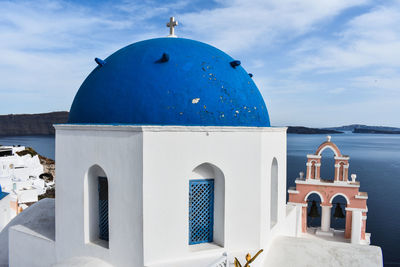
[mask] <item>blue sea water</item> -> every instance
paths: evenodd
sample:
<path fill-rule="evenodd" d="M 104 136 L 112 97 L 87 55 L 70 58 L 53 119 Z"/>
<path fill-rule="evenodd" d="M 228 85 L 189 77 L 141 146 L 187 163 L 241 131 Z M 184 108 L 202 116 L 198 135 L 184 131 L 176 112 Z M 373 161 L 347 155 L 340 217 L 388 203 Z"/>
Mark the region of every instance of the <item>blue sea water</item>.
<path fill-rule="evenodd" d="M 0 136 L 0 145 L 6 146 L 7 145 L 19 145 L 24 146 L 31 147 L 35 150 L 41 155 L 55 160 L 55 136 Z"/>
<path fill-rule="evenodd" d="M 361 184 L 360 191 L 368 192 L 367 232 L 371 233 L 371 244 L 382 247 L 384 258 L 385 266 L 400 266 L 400 165 L 400 135 L 362 134 L 347 133 L 343 134 L 332 135 L 332 141 L 336 143 L 341 150 L 342 154 L 350 156 L 350 162 L 349 173 L 357 173 L 357 179 Z M 325 135 L 304 135 L 288 134 L 287 141 L 287 186 L 293 186 L 299 171 L 305 172 L 306 155 L 314 153 L 318 146 L 327 139 Z M 31 147 L 44 156 L 54 159 L 55 151 L 55 136 L 13 136 L 11 137 L 0 137 L 0 145 L 22 145 Z M 321 177 L 329 177 L 334 170 L 332 166 L 333 160 L 324 151 L 321 169 Z M 344 227 L 344 219 L 332 220 L 332 226 L 337 227 Z M 318 224 L 318 220 L 312 222 Z M 339 197 L 338 202 L 342 202 Z"/>

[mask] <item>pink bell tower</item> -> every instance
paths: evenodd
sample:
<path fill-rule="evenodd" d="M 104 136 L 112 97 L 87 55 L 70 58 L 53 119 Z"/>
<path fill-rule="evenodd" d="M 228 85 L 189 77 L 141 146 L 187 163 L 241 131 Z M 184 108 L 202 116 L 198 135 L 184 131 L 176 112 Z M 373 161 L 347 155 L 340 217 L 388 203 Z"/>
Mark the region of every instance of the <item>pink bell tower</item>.
<path fill-rule="evenodd" d="M 360 244 L 370 244 L 370 234 L 366 233 L 367 207 L 366 203 L 368 196 L 366 192 L 359 192 L 360 184 L 356 179 L 356 174 L 351 174 L 351 180 L 348 179 L 349 173 L 349 156 L 342 155 L 338 147 L 331 141 L 331 137 L 327 135 L 327 141 L 320 145 L 314 154 L 307 155 L 307 162 L 306 164 L 307 170 L 305 179 L 303 173 L 300 173 L 300 177 L 295 180 L 296 186 L 289 188 L 289 204 L 295 205 L 301 210 L 300 217 L 301 224 L 299 226 L 300 232 L 307 233 L 307 209 L 308 197 L 314 193 L 320 197 L 322 214 L 321 219 L 321 227 L 314 232 L 318 235 L 333 236 L 341 232 L 330 227 L 332 202 L 336 196 L 343 196 L 346 200 L 346 221 L 345 230 L 343 234 L 345 239 L 350 239 L 351 243 Z M 331 149 L 334 153 L 334 164 L 335 170 L 333 179 L 328 180 L 321 177 L 321 154 L 326 149 Z"/>

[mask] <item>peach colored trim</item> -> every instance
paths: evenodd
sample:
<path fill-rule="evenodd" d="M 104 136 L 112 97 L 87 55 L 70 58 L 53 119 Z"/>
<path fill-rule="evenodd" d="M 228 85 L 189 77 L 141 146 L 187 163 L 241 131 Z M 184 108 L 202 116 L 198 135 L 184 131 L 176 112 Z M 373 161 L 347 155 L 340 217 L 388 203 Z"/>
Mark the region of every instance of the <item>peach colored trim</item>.
<path fill-rule="evenodd" d="M 321 198 L 321 204 L 326 206 L 330 204 L 330 200 L 334 195 L 339 193 L 345 195 L 349 202 L 346 208 L 366 209 L 367 205 L 366 204 L 366 199 L 354 198 L 359 192 L 359 188 L 357 187 L 340 186 L 340 184 L 336 186 L 334 184 L 331 186 L 326 186 L 323 184 L 316 184 L 300 183 L 296 183 L 296 191 L 300 192 L 297 194 L 289 194 L 289 201 L 296 203 L 302 203 L 307 200 L 308 196 L 313 192 L 318 194 Z"/>
<path fill-rule="evenodd" d="M 315 179 L 315 164 L 316 162 L 315 161 L 311 161 L 311 167 L 310 165 L 311 171 L 311 177 L 309 178 L 314 179 Z"/>
<path fill-rule="evenodd" d="M 302 232 L 305 233 L 307 232 L 307 207 L 302 207 Z"/>
<path fill-rule="evenodd" d="M 362 222 L 361 237 L 362 240 L 365 240 L 366 224 L 366 220 L 363 220 Z"/>
<path fill-rule="evenodd" d="M 362 224 L 361 235 L 361 239 L 364 240 L 365 240 L 366 226 L 366 219 L 364 220 L 362 220 Z M 366 216 L 366 212 L 364 212 L 362 213 L 363 217 Z"/>
<path fill-rule="evenodd" d="M 17 212 L 18 208 L 18 203 L 15 201 L 10 201 L 10 208 L 15 211 Z"/>
<path fill-rule="evenodd" d="M 342 157 L 342 155 L 339 149 L 334 143 L 330 142 L 323 142 L 318 148 L 315 154 L 316 155 L 320 156 L 323 151 L 328 148 L 332 149 L 332 150 L 335 154 L 336 157 Z"/>
<path fill-rule="evenodd" d="M 315 179 L 320 179 L 320 174 L 321 164 L 319 160 L 318 164 L 319 164 L 316 168 L 316 174 Z"/>
<path fill-rule="evenodd" d="M 346 216 L 345 233 L 345 237 L 346 239 L 350 239 L 351 237 L 351 232 L 352 216 L 352 212 L 350 211 L 346 211 Z"/>

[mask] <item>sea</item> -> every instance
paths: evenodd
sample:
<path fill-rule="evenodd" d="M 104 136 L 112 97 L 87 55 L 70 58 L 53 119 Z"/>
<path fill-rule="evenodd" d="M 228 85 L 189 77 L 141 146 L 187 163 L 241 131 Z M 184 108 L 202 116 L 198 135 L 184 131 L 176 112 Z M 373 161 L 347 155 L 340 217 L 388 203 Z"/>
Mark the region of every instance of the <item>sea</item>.
<path fill-rule="evenodd" d="M 385 266 L 400 266 L 400 135 L 378 134 L 354 134 L 349 132 L 342 134 L 332 134 L 332 140 L 339 148 L 343 155 L 350 156 L 349 174 L 357 174 L 357 180 L 361 183 L 360 191 L 368 192 L 367 232 L 371 234 L 371 244 L 382 247 Z M 319 145 L 326 140 L 326 135 L 308 135 L 288 134 L 287 139 L 287 187 L 295 186 L 294 182 L 300 171 L 306 172 L 306 154 L 313 154 Z M 40 155 L 55 159 L 55 136 L 11 136 L 9 137 L 0 137 L 0 145 L 21 145 L 33 147 Z M 334 172 L 332 152 L 325 150 L 322 156 L 321 177 L 326 178 L 332 177 Z M 339 197 L 333 201 L 332 216 L 338 203 L 344 214 L 345 200 Z M 335 228 L 344 228 L 344 219 L 332 217 L 331 225 Z M 321 223 L 319 218 L 313 218 L 309 220 L 310 226 L 317 226 Z M 318 197 L 313 196 L 309 199 L 318 201 Z"/>

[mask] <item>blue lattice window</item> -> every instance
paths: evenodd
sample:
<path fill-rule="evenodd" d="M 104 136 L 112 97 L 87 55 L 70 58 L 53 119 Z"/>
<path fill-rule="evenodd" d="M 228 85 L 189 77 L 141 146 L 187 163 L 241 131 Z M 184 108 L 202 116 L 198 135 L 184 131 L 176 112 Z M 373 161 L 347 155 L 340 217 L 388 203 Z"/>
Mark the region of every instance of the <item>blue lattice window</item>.
<path fill-rule="evenodd" d="M 189 245 L 195 244 L 204 243 L 213 241 L 214 199 L 214 179 L 205 179 L 203 180 L 191 180 L 189 184 L 190 187 L 189 192 Z"/>
<path fill-rule="evenodd" d="M 99 239 L 101 239 L 107 241 L 109 240 L 109 233 L 108 212 L 108 184 L 107 177 L 98 177 L 98 182 L 99 204 Z"/>

